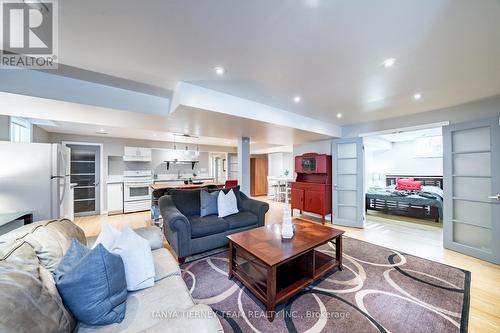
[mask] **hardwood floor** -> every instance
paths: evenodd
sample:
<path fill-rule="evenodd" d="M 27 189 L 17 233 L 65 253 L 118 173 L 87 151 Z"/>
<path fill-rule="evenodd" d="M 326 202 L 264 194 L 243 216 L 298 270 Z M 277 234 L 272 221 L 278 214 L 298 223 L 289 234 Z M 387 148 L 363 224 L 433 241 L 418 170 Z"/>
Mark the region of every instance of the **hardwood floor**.
<path fill-rule="evenodd" d="M 500 332 L 500 266 L 444 249 L 442 245 L 443 232 L 442 227 L 426 223 L 412 223 L 403 219 L 391 219 L 389 215 L 379 214 L 375 215 L 369 214 L 367 218 L 366 227 L 362 229 L 343 227 L 336 227 L 345 230 L 347 236 L 390 248 L 467 270 L 471 272 L 471 299 L 469 321 L 469 332 L 487 332 L 496 333 Z M 120 228 L 124 225 L 129 225 L 135 228 L 146 226 L 151 224 L 149 212 L 110 216 L 102 215 L 76 218 L 75 223 L 83 229 L 88 237 L 100 233 L 101 223 L 106 221 Z M 266 216 L 266 224 L 281 223 L 283 204 L 270 201 L 262 197 L 257 199 L 269 202 L 271 208 Z M 302 217 L 319 223 L 320 219 L 309 216 Z"/>

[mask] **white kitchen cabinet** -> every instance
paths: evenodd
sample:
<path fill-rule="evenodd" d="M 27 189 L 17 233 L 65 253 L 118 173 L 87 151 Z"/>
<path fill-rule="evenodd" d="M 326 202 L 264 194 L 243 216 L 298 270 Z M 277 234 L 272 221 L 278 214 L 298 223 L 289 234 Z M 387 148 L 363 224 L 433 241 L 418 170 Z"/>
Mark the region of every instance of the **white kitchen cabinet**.
<path fill-rule="evenodd" d="M 152 149 L 150 148 L 138 147 L 130 147 L 126 146 L 125 148 L 124 146 L 124 153 L 123 160 L 126 161 L 136 161 L 149 162 L 153 159 L 151 157 L 152 153 Z"/>
<path fill-rule="evenodd" d="M 107 183 L 107 197 L 108 211 L 108 215 L 121 214 L 123 213 L 123 183 Z"/>

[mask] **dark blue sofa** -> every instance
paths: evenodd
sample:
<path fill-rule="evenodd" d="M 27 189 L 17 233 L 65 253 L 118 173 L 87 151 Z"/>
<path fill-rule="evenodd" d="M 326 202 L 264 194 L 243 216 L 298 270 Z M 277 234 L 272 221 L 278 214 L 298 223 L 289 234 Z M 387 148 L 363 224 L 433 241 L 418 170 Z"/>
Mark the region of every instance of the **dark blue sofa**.
<path fill-rule="evenodd" d="M 170 245 L 176 252 L 181 263 L 188 256 L 224 246 L 228 243 L 227 235 L 254 228 L 264 226 L 265 222 L 265 215 L 270 208 L 267 203 L 251 199 L 241 192 L 238 186 L 232 188 L 236 195 L 239 213 L 222 218 L 215 215 L 200 217 L 200 189 L 190 190 L 170 190 L 168 195 L 162 196 L 159 200 L 159 206 L 164 223 L 164 233 Z M 221 189 L 226 193 L 231 189 Z M 217 189 L 208 192 L 221 191 Z"/>

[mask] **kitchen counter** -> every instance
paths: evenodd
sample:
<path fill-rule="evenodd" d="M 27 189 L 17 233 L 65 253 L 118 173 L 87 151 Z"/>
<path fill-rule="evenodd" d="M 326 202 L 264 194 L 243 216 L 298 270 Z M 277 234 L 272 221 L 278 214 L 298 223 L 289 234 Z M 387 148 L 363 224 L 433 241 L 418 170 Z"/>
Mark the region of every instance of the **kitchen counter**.
<path fill-rule="evenodd" d="M 186 184 L 185 185 L 183 181 L 170 181 L 166 182 L 157 182 L 153 184 L 151 184 L 151 188 L 154 190 L 173 188 L 178 189 L 193 189 L 202 187 L 210 185 L 215 185 L 218 187 L 224 187 L 224 183 L 209 181 L 202 182 L 201 184 Z"/>
<path fill-rule="evenodd" d="M 188 177 L 176 178 L 178 177 L 173 178 L 169 178 L 158 176 L 153 180 L 156 182 L 182 182 L 191 178 L 194 181 L 213 181 L 216 180 L 212 177 Z"/>
<path fill-rule="evenodd" d="M 106 184 L 114 184 L 123 183 L 123 176 L 121 175 L 108 175 L 108 180 L 107 178 Z"/>

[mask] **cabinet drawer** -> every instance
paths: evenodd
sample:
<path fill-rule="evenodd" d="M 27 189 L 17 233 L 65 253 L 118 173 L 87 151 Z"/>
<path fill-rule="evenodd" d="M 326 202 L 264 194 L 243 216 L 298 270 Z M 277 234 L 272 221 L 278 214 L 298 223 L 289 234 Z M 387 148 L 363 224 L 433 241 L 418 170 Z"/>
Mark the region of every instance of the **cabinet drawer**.
<path fill-rule="evenodd" d="M 292 183 L 292 189 L 312 190 L 315 191 L 325 191 L 325 190 L 329 185 L 324 184 L 306 183 L 305 183 L 296 182 Z"/>

